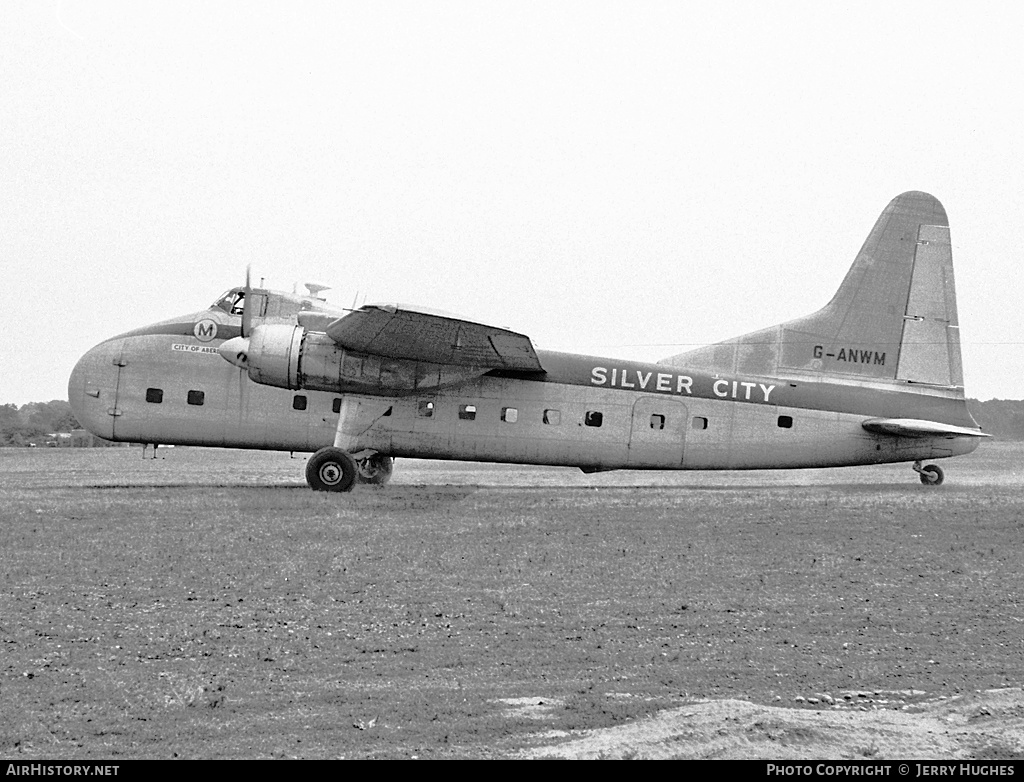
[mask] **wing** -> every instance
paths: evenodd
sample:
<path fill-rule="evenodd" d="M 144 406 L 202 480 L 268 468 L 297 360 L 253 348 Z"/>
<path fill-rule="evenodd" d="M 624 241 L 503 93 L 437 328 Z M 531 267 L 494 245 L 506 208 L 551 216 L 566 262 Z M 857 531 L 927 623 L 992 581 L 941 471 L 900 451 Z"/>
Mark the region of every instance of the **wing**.
<path fill-rule="evenodd" d="M 861 424 L 867 431 L 905 437 L 990 437 L 991 435 L 982 432 L 978 429 L 957 426 L 920 419 L 888 418 L 875 418 L 866 420 Z"/>
<path fill-rule="evenodd" d="M 415 360 L 448 365 L 482 367 L 535 372 L 544 372 L 529 337 L 509 330 L 463 320 L 453 316 L 405 306 L 367 305 L 328 324 L 325 329 L 329 337 L 348 350 L 399 359 Z"/>

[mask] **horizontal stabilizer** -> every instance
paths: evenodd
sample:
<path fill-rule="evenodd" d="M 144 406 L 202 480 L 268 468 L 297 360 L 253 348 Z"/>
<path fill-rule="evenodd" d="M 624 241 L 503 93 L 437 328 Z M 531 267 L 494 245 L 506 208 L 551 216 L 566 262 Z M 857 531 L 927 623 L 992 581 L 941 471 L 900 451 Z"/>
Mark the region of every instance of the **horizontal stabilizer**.
<path fill-rule="evenodd" d="M 329 337 L 346 350 L 394 358 L 450 365 L 538 372 L 543 370 L 531 340 L 526 336 L 509 330 L 468 321 L 444 314 L 395 305 L 367 305 L 328 324 L 325 330 Z"/>
<path fill-rule="evenodd" d="M 894 418 L 875 418 L 866 420 L 861 424 L 866 431 L 905 437 L 990 437 L 991 435 L 982 432 L 978 429 L 958 426 L 920 419 Z"/>

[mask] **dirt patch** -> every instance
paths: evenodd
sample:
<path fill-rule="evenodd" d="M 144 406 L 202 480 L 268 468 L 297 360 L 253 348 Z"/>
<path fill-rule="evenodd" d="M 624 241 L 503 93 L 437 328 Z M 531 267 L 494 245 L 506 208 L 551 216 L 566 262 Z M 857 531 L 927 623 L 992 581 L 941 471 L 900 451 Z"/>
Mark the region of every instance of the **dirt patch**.
<path fill-rule="evenodd" d="M 591 759 L 601 758 L 694 759 L 792 759 L 825 758 L 862 760 L 871 759 L 1024 759 L 1024 694 L 1017 688 L 971 694 L 914 707 L 846 709 L 838 705 L 826 711 L 760 705 L 733 699 L 697 702 L 624 725 L 572 735 L 540 735 L 537 740 L 542 746 L 522 752 L 520 757 Z"/>

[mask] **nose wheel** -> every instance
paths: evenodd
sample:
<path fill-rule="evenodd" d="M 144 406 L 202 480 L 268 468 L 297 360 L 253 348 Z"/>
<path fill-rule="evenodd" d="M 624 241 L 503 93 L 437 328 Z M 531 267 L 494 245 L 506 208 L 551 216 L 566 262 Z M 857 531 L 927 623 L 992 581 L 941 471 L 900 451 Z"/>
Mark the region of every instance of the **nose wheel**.
<path fill-rule="evenodd" d="M 919 475 L 922 484 L 932 486 L 942 485 L 944 479 L 944 473 L 941 467 L 933 464 L 922 467 L 921 460 L 914 463 L 913 468 Z"/>
<path fill-rule="evenodd" d="M 307 463 L 306 470 L 306 479 L 311 488 L 316 491 L 339 492 L 346 492 L 351 491 L 357 479 L 358 470 L 355 460 L 345 451 L 339 448 L 331 447 L 325 447 L 314 453 Z"/>

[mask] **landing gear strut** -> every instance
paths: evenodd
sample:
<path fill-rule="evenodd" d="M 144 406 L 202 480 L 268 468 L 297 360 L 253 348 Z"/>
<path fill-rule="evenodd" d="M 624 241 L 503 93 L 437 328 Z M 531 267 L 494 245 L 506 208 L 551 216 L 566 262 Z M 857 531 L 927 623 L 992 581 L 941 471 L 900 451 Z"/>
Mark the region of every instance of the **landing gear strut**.
<path fill-rule="evenodd" d="M 919 460 L 913 464 L 913 469 L 918 472 L 922 483 L 926 485 L 935 486 L 942 484 L 944 480 L 944 473 L 941 467 L 933 464 L 922 467 L 922 462 Z"/>
<path fill-rule="evenodd" d="M 357 479 L 358 470 L 356 462 L 349 453 L 339 448 L 331 447 L 325 447 L 316 452 L 309 460 L 306 467 L 306 479 L 311 488 L 316 491 L 343 492 L 351 491 Z"/>

